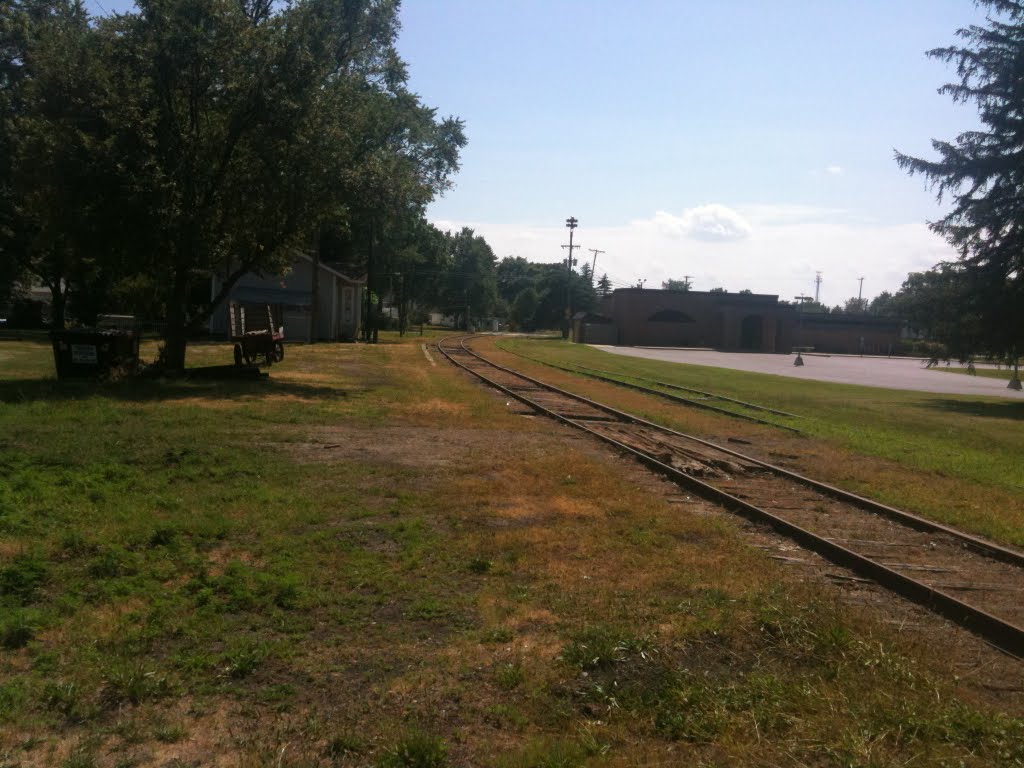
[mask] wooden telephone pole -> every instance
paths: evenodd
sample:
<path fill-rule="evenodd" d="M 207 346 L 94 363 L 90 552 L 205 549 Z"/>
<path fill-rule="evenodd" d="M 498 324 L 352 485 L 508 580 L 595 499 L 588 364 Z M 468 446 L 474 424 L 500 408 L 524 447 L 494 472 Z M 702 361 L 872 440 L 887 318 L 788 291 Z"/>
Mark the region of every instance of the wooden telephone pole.
<path fill-rule="evenodd" d="M 569 338 L 572 314 L 571 309 L 571 280 L 573 272 L 573 265 L 575 261 L 573 257 L 573 250 L 579 248 L 579 245 L 573 245 L 573 238 L 574 230 L 578 225 L 578 221 L 575 217 L 566 218 L 566 227 L 570 229 L 570 233 L 569 244 L 560 246 L 564 249 L 568 248 L 568 256 L 566 260 L 567 270 L 566 279 L 565 302 L 565 316 L 562 331 L 562 338 L 565 339 Z"/>

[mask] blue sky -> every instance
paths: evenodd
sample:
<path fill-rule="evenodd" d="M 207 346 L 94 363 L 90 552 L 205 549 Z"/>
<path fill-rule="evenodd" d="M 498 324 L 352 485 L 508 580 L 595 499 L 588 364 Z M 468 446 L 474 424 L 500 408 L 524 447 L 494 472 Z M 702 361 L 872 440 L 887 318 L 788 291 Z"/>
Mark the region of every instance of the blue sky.
<path fill-rule="evenodd" d="M 955 255 L 924 226 L 943 212 L 920 179 L 907 177 L 894 165 L 893 149 L 928 155 L 930 138 L 949 138 L 976 125 L 975 111 L 935 93 L 955 72 L 923 52 L 953 42 L 956 28 L 985 20 L 971 0 L 694 1 L 572 2 L 565 0 L 405 0 L 399 49 L 410 66 L 411 87 L 442 114 L 464 118 L 469 141 L 455 188 L 431 206 L 428 216 L 441 227 L 471 226 L 488 239 L 498 256 L 521 255 L 536 261 L 559 261 L 566 240 L 565 218 L 577 216 L 576 243 L 606 251 L 598 256 L 597 273 L 607 272 L 618 286 L 646 279 L 649 288 L 670 277 L 694 276 L 694 287 L 779 293 L 783 298 L 814 290 L 814 271 L 822 271 L 822 300 L 833 305 L 856 293 L 863 275 L 865 297 L 899 287 L 907 273 Z M 121 0 L 100 0 L 109 11 L 127 5 Z"/>

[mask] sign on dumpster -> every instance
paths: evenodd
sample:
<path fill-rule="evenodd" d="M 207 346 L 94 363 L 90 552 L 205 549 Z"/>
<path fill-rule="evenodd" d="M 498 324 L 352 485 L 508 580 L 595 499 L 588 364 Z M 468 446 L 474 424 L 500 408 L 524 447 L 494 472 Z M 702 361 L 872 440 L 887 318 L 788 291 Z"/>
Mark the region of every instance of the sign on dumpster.
<path fill-rule="evenodd" d="M 72 362 L 78 364 L 96 364 L 98 361 L 96 345 L 89 345 L 71 344 Z"/>

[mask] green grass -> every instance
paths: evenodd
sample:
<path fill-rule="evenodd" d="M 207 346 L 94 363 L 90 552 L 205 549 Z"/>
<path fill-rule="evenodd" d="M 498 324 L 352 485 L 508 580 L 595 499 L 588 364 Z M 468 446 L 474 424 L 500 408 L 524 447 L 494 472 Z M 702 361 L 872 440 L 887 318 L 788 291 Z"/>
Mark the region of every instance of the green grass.
<path fill-rule="evenodd" d="M 189 765 L 221 757 L 240 765 L 527 766 L 647 765 L 671 760 L 692 764 L 886 765 L 918 761 L 982 766 L 1024 760 L 1022 721 L 979 686 L 964 694 L 954 672 L 873 616 L 852 612 L 751 549 L 731 524 L 667 503 L 650 479 L 540 419 L 524 419 L 447 365 L 430 366 L 414 339 L 386 335 L 377 347 L 333 345 L 289 348 L 285 363 L 259 381 L 56 382 L 45 343 L 2 341 L 0 391 L 0 765 Z M 193 365 L 230 361 L 230 348 L 210 345 L 191 350 Z"/>
<path fill-rule="evenodd" d="M 1024 546 L 1024 434 L 1024 401 L 925 393 L 825 383 L 761 374 L 625 357 L 566 342 L 511 339 L 500 341 L 500 347 L 559 365 L 574 364 L 658 380 L 713 392 L 803 416 L 799 421 L 786 421 L 799 427 L 808 438 L 850 454 L 881 459 L 891 464 L 885 472 L 904 475 L 903 482 L 879 482 L 878 476 L 858 476 L 854 468 L 839 459 L 831 467 L 825 458 L 818 465 L 828 478 L 878 498 L 1019 546 Z M 679 408 L 678 423 L 683 425 L 689 415 L 685 408 Z M 939 486 L 928 480 L 938 478 Z"/>
<path fill-rule="evenodd" d="M 974 375 L 986 378 L 1000 379 L 1008 382 L 1013 377 L 1013 369 L 1005 367 L 999 369 L 995 369 L 986 367 L 977 367 L 974 374 L 970 374 L 966 366 L 955 364 L 947 366 L 941 364 L 930 369 L 935 372 L 950 373 L 965 375 Z"/>

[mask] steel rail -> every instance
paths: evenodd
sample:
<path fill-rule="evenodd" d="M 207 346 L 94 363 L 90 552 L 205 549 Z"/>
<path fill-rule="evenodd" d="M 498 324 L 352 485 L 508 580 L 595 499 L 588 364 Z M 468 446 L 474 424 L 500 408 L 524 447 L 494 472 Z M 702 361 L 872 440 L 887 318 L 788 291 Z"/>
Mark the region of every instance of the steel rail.
<path fill-rule="evenodd" d="M 686 406 L 710 411 L 731 417 L 802 434 L 797 428 L 711 405 L 639 385 L 599 375 L 601 372 L 581 366 L 571 368 L 536 359 L 519 352 L 511 350 L 502 350 L 508 353 L 536 363 L 577 375 L 585 376 L 663 398 Z M 660 385 L 708 395 L 749 407 L 796 418 L 800 417 L 725 397 L 660 382 L 652 382 Z M 634 378 L 623 374 L 613 374 Z"/>
<path fill-rule="evenodd" d="M 567 425 L 583 430 L 639 460 L 647 466 L 701 495 L 716 501 L 752 520 L 765 524 L 836 564 L 847 568 L 973 632 L 1008 654 L 1024 660 L 1024 630 L 991 614 L 820 536 L 695 478 L 645 453 L 540 404 L 455 359 L 442 345 L 445 339 L 437 342 L 437 349 L 454 364 L 537 411 Z M 537 380 L 488 360 L 464 345 L 468 337 L 459 337 L 460 350 L 489 366 L 520 378 L 543 389 L 565 396 L 632 423 L 640 424 L 694 441 L 777 472 L 800 482 L 874 511 L 895 512 L 901 522 L 927 524 L 927 529 L 950 535 L 988 556 L 1024 567 L 1024 556 L 961 532 L 841 490 L 700 439 L 674 431 Z"/>
<path fill-rule="evenodd" d="M 764 411 L 776 415 L 792 418 L 804 418 L 798 414 L 790 413 L 711 392 L 704 391 L 666 382 L 659 381 L 637 376 L 598 369 L 594 369 L 583 366 L 576 366 L 582 370 L 610 376 L 623 376 L 637 380 L 655 384 L 664 387 L 688 392 L 741 405 L 751 409 Z"/>
<path fill-rule="evenodd" d="M 777 415 L 798 419 L 803 417 L 799 415 L 775 409 L 712 392 L 705 391 L 661 381 L 649 379 L 636 375 L 591 368 L 574 363 L 572 368 L 567 367 L 535 358 L 518 351 L 502 347 L 503 351 L 546 366 L 573 373 L 584 372 L 583 375 L 601 374 L 592 377 L 620 384 L 625 384 L 612 377 L 622 377 L 704 396 L 708 398 L 734 403 L 755 410 L 763 411 Z M 746 416 L 722 409 L 716 409 L 730 415 Z M 763 423 L 775 426 L 784 426 L 765 421 Z M 703 404 L 691 403 L 699 407 Z M 648 390 L 658 394 L 663 394 L 652 390 Z"/>

